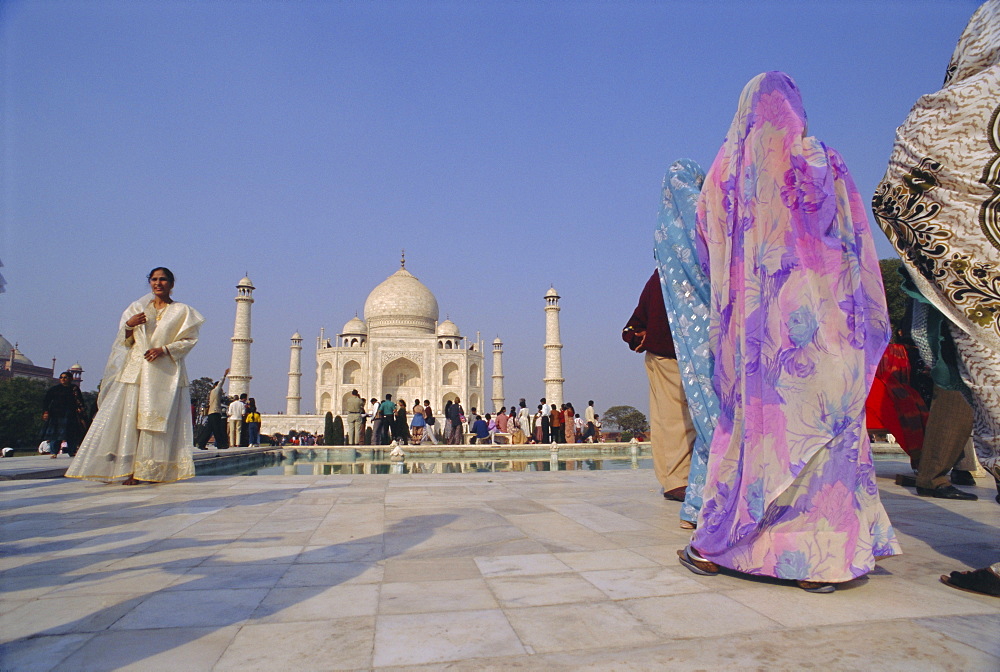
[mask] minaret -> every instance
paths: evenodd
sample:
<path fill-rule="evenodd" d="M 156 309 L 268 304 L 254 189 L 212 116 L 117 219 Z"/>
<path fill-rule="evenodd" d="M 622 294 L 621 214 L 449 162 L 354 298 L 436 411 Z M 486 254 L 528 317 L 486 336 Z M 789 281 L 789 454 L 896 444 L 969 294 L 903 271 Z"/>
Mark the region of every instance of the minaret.
<path fill-rule="evenodd" d="M 557 407 L 563 403 L 563 384 L 561 354 L 562 345 L 560 340 L 559 319 L 560 309 L 558 303 L 560 298 L 554 287 L 550 287 L 545 296 L 546 305 L 545 309 L 546 317 L 545 366 L 545 376 L 543 380 L 545 388 L 545 397 L 548 404 L 556 404 Z"/>
<path fill-rule="evenodd" d="M 286 414 L 291 415 L 296 415 L 300 414 L 300 407 L 301 395 L 300 390 L 301 374 L 301 365 L 302 337 L 297 331 L 291 338 L 290 355 L 290 367 L 288 375 L 288 390 L 286 398 Z"/>
<path fill-rule="evenodd" d="M 502 340 L 498 336 L 493 342 L 493 363 L 492 386 L 492 392 L 493 410 L 495 414 L 503 405 L 504 400 L 502 360 L 503 346 Z"/>
<path fill-rule="evenodd" d="M 230 369 L 230 375 L 229 396 L 238 396 L 244 393 L 249 394 L 249 384 L 252 377 L 250 373 L 250 347 L 253 341 L 251 337 L 251 307 L 254 301 L 251 294 L 255 288 L 248 277 L 244 277 L 237 285 L 236 310 L 234 333 L 232 340 L 232 355 Z"/>

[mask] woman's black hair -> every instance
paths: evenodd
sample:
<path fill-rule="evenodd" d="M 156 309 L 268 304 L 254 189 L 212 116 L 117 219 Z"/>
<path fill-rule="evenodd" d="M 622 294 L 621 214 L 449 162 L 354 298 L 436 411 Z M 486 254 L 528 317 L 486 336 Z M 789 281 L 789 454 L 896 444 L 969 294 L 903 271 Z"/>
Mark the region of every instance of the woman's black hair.
<path fill-rule="evenodd" d="M 175 283 L 174 275 L 171 270 L 165 267 L 157 267 L 152 269 L 147 276 L 147 280 L 150 280 L 153 274 L 157 271 L 162 271 L 172 285 Z"/>

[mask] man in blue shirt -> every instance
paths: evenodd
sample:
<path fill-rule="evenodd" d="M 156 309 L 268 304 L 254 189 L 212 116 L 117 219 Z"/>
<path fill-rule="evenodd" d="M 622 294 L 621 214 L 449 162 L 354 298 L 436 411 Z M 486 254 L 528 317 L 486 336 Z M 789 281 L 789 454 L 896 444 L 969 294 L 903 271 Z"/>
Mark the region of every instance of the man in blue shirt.
<path fill-rule="evenodd" d="M 488 424 L 482 417 L 477 415 L 475 421 L 470 429 L 470 431 L 476 435 L 473 439 L 473 443 L 477 443 L 481 444 L 488 443 L 489 435 Z"/>
<path fill-rule="evenodd" d="M 385 399 L 379 406 L 374 423 L 373 433 L 375 437 L 375 443 L 379 445 L 388 445 L 389 431 L 397 405 L 392 401 L 392 394 L 386 394 Z"/>

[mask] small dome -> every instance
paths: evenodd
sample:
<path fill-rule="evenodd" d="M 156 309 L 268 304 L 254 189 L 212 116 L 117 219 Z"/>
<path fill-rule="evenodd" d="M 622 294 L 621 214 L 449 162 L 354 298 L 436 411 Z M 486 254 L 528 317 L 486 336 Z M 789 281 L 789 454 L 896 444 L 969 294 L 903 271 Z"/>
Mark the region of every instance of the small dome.
<path fill-rule="evenodd" d="M 437 334 L 440 337 L 460 337 L 460 332 L 456 324 L 448 318 L 446 320 L 438 325 Z"/>
<path fill-rule="evenodd" d="M 494 339 L 493 344 L 496 345 L 501 345 L 503 344 L 502 341 L 499 336 L 498 337 Z"/>
<path fill-rule="evenodd" d="M 5 361 L 10 359 L 11 350 L 14 350 L 14 346 L 0 334 L 0 359 Z M 33 365 L 33 362 L 23 354 L 20 350 L 15 350 L 14 362 L 26 365 Z"/>
<path fill-rule="evenodd" d="M 436 299 L 429 289 L 407 270 L 402 267 L 371 291 L 367 298 L 364 308 L 364 317 L 370 332 L 379 331 L 387 335 L 427 334 L 434 332 L 434 323 L 439 319 L 439 311 Z"/>
<path fill-rule="evenodd" d="M 254 289 L 253 285 L 249 277 L 245 277 L 238 283 L 237 287 L 248 287 Z"/>
<path fill-rule="evenodd" d="M 292 335 L 291 340 L 295 340 L 299 341 L 303 340 L 301 334 L 297 331 Z"/>
<path fill-rule="evenodd" d="M 345 324 L 342 331 L 342 335 L 360 335 L 367 334 L 367 326 L 363 320 L 355 316 Z"/>
<path fill-rule="evenodd" d="M 78 363 L 73 364 L 68 370 L 71 371 L 83 371 L 82 366 Z"/>
<path fill-rule="evenodd" d="M 545 296 L 548 297 L 552 297 L 559 298 L 559 296 L 557 292 L 554 288 L 555 287 L 550 287 L 550 289 L 546 292 Z"/>

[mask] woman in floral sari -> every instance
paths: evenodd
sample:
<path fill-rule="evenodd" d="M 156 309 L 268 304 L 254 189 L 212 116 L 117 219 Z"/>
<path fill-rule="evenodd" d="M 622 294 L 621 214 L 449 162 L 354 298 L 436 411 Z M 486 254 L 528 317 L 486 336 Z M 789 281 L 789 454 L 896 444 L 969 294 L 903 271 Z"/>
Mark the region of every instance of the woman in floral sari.
<path fill-rule="evenodd" d="M 889 334 L 885 297 L 865 208 L 840 155 L 806 133 L 806 117 L 798 89 L 786 73 L 770 72 L 756 76 L 745 88 L 727 137 L 707 175 L 698 204 L 699 257 L 711 282 L 710 348 L 714 359 L 713 379 L 721 410 L 710 448 L 702 508 L 691 544 L 679 553 L 683 564 L 697 573 L 712 574 L 721 566 L 743 573 L 793 580 L 810 592 L 833 592 L 834 585 L 869 573 L 877 558 L 899 554 L 899 546 L 878 494 L 864 414 L 865 400 Z"/>

